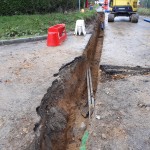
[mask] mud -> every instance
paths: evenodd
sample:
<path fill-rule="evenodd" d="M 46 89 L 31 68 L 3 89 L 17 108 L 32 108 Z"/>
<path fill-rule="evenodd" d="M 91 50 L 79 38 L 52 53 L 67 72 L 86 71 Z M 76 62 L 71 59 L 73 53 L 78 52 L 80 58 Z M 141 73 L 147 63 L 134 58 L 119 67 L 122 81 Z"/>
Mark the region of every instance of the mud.
<path fill-rule="evenodd" d="M 125 66 L 121 66 L 105 65 L 100 65 L 101 75 L 101 79 L 100 77 L 101 82 L 104 82 L 114 80 L 123 79 L 131 76 L 140 75 L 150 75 L 150 68 L 143 68 L 139 66 L 133 67 Z"/>
<path fill-rule="evenodd" d="M 85 130 L 80 130 L 81 123 L 84 122 L 88 128 L 88 119 L 86 119 L 87 115 L 83 117 L 81 113 L 88 108 L 87 99 L 86 71 L 90 66 L 92 75 L 94 92 L 96 92 L 98 76 L 99 74 L 99 64 L 102 47 L 103 39 L 103 28 L 101 28 L 101 25 L 104 21 L 104 14 L 102 13 L 97 15 L 93 33 L 90 39 L 88 44 L 85 49 L 82 56 L 76 58 L 71 62 L 67 64 L 60 68 L 58 73 L 53 76 L 57 76 L 57 80 L 53 81 L 52 86 L 48 88 L 47 92 L 44 96 L 39 107 L 37 107 L 37 114 L 41 117 L 40 122 L 36 123 L 34 130 L 36 134 L 36 138 L 34 142 L 30 145 L 28 149 L 45 150 L 66 150 L 64 149 L 74 150 L 79 149 L 81 137 Z"/>
<path fill-rule="evenodd" d="M 130 75 L 147 74 L 150 73 L 150 68 L 143 68 L 139 66 L 134 67 L 124 66 L 118 66 L 106 65 L 102 65 L 101 64 L 100 69 L 106 73 L 106 74 L 113 75 L 117 74 Z"/>

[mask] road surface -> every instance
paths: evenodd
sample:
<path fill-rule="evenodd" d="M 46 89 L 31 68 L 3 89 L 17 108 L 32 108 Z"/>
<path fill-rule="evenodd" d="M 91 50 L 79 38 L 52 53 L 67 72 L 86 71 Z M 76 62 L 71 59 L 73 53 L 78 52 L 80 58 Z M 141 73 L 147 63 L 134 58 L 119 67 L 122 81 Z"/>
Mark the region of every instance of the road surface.
<path fill-rule="evenodd" d="M 104 79 L 99 82 L 96 97 L 95 111 L 92 118 L 91 125 L 88 147 L 89 150 L 149 150 L 150 148 L 150 84 L 150 23 L 144 22 L 142 17 L 140 17 L 139 22 L 134 24 L 129 22 L 128 18 L 124 17 L 115 18 L 114 23 L 106 23 L 105 35 L 101 60 L 100 64 L 102 69 L 106 72 L 107 76 L 105 74 L 103 78 Z M 145 69 L 148 72 L 141 72 Z M 107 22 L 107 16 L 105 21 Z M 104 80 L 105 76 L 107 78 Z"/>
<path fill-rule="evenodd" d="M 53 74 L 57 73 L 60 67 L 65 64 L 71 61 L 76 57 L 82 55 L 83 52 L 92 34 L 88 34 L 85 36 L 68 36 L 67 40 L 60 46 L 56 47 L 46 47 L 46 41 L 41 41 L 21 44 L 17 44 L 6 46 L 1 46 L 0 49 L 0 150 L 21 150 L 25 149 L 31 143 L 34 138 L 33 128 L 35 123 L 39 121 L 39 119 L 36 113 L 36 107 L 40 105 L 41 100 L 54 79 Z"/>

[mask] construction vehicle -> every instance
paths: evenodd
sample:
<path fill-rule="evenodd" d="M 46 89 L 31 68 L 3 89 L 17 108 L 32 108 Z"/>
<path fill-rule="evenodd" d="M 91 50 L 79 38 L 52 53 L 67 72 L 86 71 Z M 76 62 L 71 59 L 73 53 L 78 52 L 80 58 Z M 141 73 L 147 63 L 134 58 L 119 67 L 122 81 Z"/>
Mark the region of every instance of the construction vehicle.
<path fill-rule="evenodd" d="M 114 22 L 114 18 L 117 16 L 127 16 L 129 17 L 131 22 L 133 23 L 137 23 L 138 21 L 139 15 L 137 13 L 137 6 L 138 0 L 110 0 L 109 2 L 110 12 L 108 16 L 108 22 Z"/>

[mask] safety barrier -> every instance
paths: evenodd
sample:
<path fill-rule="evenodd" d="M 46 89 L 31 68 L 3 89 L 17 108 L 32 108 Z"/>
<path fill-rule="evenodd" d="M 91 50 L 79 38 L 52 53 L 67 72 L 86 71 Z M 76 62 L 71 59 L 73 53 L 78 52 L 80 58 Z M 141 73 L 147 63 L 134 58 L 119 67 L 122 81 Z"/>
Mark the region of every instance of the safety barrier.
<path fill-rule="evenodd" d="M 61 44 L 67 37 L 65 24 L 59 24 L 55 25 L 49 28 L 48 30 L 47 45 L 48 46 L 57 46 Z"/>

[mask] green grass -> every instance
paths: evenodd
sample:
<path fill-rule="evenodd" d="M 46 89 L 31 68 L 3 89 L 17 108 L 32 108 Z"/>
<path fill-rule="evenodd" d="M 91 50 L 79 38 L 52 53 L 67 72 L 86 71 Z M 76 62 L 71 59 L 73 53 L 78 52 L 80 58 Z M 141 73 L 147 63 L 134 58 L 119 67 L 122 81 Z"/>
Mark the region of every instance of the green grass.
<path fill-rule="evenodd" d="M 150 16 L 150 8 L 138 8 L 138 13 L 141 15 L 145 15 Z"/>
<path fill-rule="evenodd" d="M 66 25 L 66 27 L 67 31 L 71 31 L 74 30 L 75 26 L 75 23 L 77 19 L 85 19 L 83 20 L 90 19 L 94 14 L 95 16 L 95 10 L 89 11 L 91 10 L 86 10 L 85 13 L 77 12 L 68 12 L 67 14 L 59 13 L 54 13 L 42 15 L 24 15 L 6 16 L 0 16 L 0 39 L 9 39 L 21 37 L 28 37 L 38 35 L 42 35 L 47 34 L 47 29 L 51 26 L 56 25 L 54 24 L 65 23 Z"/>

